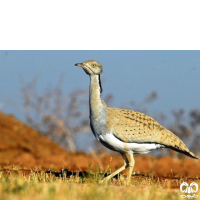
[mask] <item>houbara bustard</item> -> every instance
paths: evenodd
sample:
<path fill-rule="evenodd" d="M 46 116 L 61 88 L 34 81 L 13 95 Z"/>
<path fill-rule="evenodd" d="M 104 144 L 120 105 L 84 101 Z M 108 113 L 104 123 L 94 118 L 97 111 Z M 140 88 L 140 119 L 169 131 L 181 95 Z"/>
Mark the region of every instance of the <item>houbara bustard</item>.
<path fill-rule="evenodd" d="M 142 113 L 130 110 L 117 108 L 112 108 L 108 107 L 101 97 L 102 88 L 101 83 L 100 77 L 102 72 L 102 65 L 98 62 L 94 60 L 90 60 L 82 63 L 77 63 L 76 66 L 82 67 L 85 72 L 90 76 L 89 100 L 90 114 L 90 125 L 93 133 L 97 140 L 105 146 L 111 150 L 119 152 L 122 156 L 124 160 L 124 165 L 120 168 L 102 180 L 106 182 L 126 168 L 130 167 L 129 172 L 127 179 L 127 184 L 130 184 L 131 177 L 135 163 L 134 159 L 133 154 L 144 154 L 149 152 L 152 150 L 162 148 L 169 148 L 184 154 L 188 156 L 196 159 L 200 159 L 189 150 L 180 138 L 162 126 L 156 121 L 150 117 Z M 129 154 L 130 159 L 126 158 Z"/>

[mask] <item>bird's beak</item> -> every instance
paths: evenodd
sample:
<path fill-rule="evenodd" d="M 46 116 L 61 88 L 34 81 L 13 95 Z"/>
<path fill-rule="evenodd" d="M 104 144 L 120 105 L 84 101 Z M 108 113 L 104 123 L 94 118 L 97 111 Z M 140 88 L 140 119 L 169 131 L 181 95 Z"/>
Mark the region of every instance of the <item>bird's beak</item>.
<path fill-rule="evenodd" d="M 75 66 L 83 67 L 83 63 L 76 63 Z"/>

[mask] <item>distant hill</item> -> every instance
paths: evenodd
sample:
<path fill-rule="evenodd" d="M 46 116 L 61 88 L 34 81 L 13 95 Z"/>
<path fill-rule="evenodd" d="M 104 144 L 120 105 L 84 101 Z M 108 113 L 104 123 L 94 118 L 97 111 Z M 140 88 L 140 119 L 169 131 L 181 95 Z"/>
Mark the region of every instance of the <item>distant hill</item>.
<path fill-rule="evenodd" d="M 48 138 L 41 134 L 37 132 L 32 128 L 24 124 L 11 115 L 6 115 L 0 112 L 0 165 L 15 164 L 22 164 L 22 166 L 30 167 L 41 166 L 47 168 L 49 168 L 51 164 L 58 165 L 62 165 L 64 160 L 66 160 L 69 156 L 66 150 L 58 145 L 58 144 L 52 141 Z"/>

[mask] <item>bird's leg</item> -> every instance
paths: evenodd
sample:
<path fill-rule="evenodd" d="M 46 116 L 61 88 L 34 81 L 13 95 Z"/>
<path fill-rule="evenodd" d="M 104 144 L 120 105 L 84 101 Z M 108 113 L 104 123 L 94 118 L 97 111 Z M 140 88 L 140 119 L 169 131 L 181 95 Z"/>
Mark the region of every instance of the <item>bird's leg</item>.
<path fill-rule="evenodd" d="M 122 154 L 121 154 L 124 160 L 124 165 L 120 168 L 118 169 L 114 172 L 108 176 L 104 178 L 101 182 L 102 183 L 106 183 L 113 177 L 128 167 L 129 167 L 129 162 L 125 153 L 124 153 Z"/>
<path fill-rule="evenodd" d="M 133 158 L 133 153 L 131 152 L 129 152 L 130 157 L 129 166 L 130 167 L 128 176 L 127 181 L 127 185 L 131 184 L 130 183 L 133 170 L 135 163 L 134 156 Z"/>

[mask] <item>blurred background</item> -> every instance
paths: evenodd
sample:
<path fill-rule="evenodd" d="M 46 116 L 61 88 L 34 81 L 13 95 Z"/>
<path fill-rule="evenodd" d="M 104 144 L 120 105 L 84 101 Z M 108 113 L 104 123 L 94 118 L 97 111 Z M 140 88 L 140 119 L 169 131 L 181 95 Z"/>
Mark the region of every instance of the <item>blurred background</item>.
<path fill-rule="evenodd" d="M 200 51 L 0 51 L 0 89 L 1 93 L 0 98 L 0 108 L 3 113 L 13 115 L 24 123 L 32 127 L 37 131 L 55 141 L 69 152 L 75 152 L 82 151 L 87 152 L 103 153 L 107 150 L 98 143 L 91 132 L 89 125 L 88 90 L 89 84 L 89 78 L 81 68 L 74 66 L 74 64 L 90 59 L 99 61 L 103 66 L 102 82 L 103 90 L 102 97 L 110 107 L 121 107 L 143 112 L 154 118 L 160 123 L 178 135 L 194 153 L 198 154 L 200 150 L 200 77 Z M 153 152 L 153 154 L 164 155 L 170 154 L 176 157 L 182 155 L 171 151 L 165 150 Z"/>

